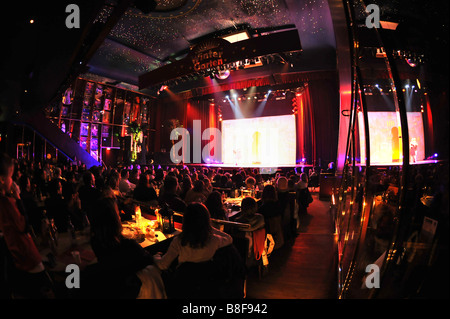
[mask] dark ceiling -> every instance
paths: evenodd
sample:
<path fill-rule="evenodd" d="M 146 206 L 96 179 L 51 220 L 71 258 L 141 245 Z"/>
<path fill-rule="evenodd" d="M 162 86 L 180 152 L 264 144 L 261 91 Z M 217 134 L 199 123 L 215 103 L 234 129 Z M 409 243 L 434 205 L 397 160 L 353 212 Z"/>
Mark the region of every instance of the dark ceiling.
<path fill-rule="evenodd" d="M 102 81 L 106 78 L 137 86 L 139 76 L 174 61 L 179 60 L 186 56 L 190 48 L 202 40 L 243 30 L 247 30 L 251 36 L 261 35 L 293 29 L 298 30 L 304 54 L 314 51 L 322 50 L 322 56 L 312 55 L 313 61 L 305 56 L 293 66 L 297 70 L 331 69 L 335 67 L 334 39 L 327 1 L 321 0 L 300 1 L 270 0 L 210 0 L 206 1 L 194 0 L 185 1 L 175 0 L 155 1 L 172 9 L 158 12 L 158 8 L 147 14 L 134 7 L 129 8 L 110 32 L 96 53 L 87 64 L 89 70 L 82 76 Z M 110 14 L 112 7 L 105 5 L 102 15 L 106 17 Z"/>
<path fill-rule="evenodd" d="M 0 119 L 18 111 L 25 111 L 43 107 L 62 93 L 66 86 L 78 76 L 98 81 L 112 83 L 117 86 L 138 90 L 138 76 L 185 57 L 191 47 L 202 40 L 244 29 L 254 36 L 294 29 L 298 31 L 302 49 L 301 54 L 294 57 L 287 72 L 298 72 L 322 70 L 334 70 L 336 66 L 335 36 L 328 3 L 335 5 L 338 1 L 316 0 L 140 0 L 75 1 L 80 9 L 80 29 L 70 29 L 66 27 L 66 6 L 74 1 L 61 0 L 56 2 L 43 1 L 27 3 L 15 2 L 2 9 L 0 18 L 4 58 L 0 67 L 1 72 Z M 381 17 L 399 21 L 406 39 L 411 39 L 411 45 L 426 42 L 424 46 L 434 49 L 441 44 L 441 52 L 448 53 L 448 3 L 444 1 L 429 1 L 421 6 L 422 1 L 372 1 L 381 5 Z M 273 68 L 261 68 L 257 72 L 274 72 Z M 149 94 L 153 94 L 149 87 L 140 91 Z M 254 76 L 255 70 L 247 72 L 248 76 Z M 178 92 L 186 87 L 180 86 Z"/>

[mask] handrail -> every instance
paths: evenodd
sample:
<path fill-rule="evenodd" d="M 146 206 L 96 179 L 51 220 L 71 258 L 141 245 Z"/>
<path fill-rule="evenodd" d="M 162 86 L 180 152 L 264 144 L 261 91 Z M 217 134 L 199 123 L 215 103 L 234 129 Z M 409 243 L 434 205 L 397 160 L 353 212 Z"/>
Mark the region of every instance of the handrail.
<path fill-rule="evenodd" d="M 73 161 L 74 159 L 72 158 L 58 147 L 53 143 L 50 141 L 43 135 L 37 130 L 33 127 L 27 123 L 18 121 L 10 121 L 15 125 L 22 126 L 26 127 L 36 134 L 43 140 L 47 143 L 49 144 L 57 150 L 58 150 L 58 152 L 65 156 L 68 160 Z"/>
<path fill-rule="evenodd" d="M 246 223 L 235 222 L 231 221 L 209 218 L 214 222 L 220 224 L 238 227 L 249 228 L 251 227 L 251 225 Z M 154 208 L 151 204 L 133 199 L 134 198 L 129 198 L 132 202 L 140 206 L 146 207 L 152 209 Z M 183 214 L 179 212 L 174 211 L 174 215 L 176 216 L 183 217 Z"/>

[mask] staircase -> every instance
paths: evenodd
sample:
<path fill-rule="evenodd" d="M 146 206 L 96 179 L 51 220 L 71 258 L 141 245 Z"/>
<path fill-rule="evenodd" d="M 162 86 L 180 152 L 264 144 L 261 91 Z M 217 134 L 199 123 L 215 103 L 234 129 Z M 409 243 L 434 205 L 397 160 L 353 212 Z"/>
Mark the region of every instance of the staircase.
<path fill-rule="evenodd" d="M 89 168 L 93 166 L 98 166 L 102 165 L 87 152 L 74 140 L 64 133 L 41 112 L 35 112 L 37 113 L 22 115 L 14 120 L 15 124 L 25 125 L 34 131 L 54 147 L 56 148 L 68 158 L 73 161 L 79 161 L 84 164 Z"/>

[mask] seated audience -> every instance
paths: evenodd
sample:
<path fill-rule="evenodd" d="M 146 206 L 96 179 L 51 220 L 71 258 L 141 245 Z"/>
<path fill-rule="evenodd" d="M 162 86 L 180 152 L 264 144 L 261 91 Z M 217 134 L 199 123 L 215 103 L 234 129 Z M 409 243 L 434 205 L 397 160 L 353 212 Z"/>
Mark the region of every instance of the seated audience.
<path fill-rule="evenodd" d="M 165 203 L 173 210 L 177 212 L 182 213 L 186 210 L 186 203 L 178 194 L 179 185 L 178 184 L 178 179 L 173 176 L 169 175 L 165 177 L 162 189 L 160 191 L 159 204 Z"/>
<path fill-rule="evenodd" d="M 157 202 L 158 197 L 157 196 L 156 192 L 152 185 L 150 183 L 150 175 L 145 173 L 141 175 L 138 183 L 136 187 L 133 192 L 133 198 L 134 198 L 139 201 L 150 202 Z"/>
<path fill-rule="evenodd" d="M 2 278 L 5 270 L 7 270 L 7 283 L 11 288 L 11 292 L 18 298 L 54 298 L 54 294 L 53 283 L 44 267 L 41 256 L 29 232 L 26 215 L 23 215 L 19 210 L 17 204 L 20 200 L 20 195 L 15 188 L 12 188 L 12 177 L 14 170 L 14 165 L 11 157 L 5 154 L 0 154 L 0 232 L 3 234 L 0 238 L 0 247 L 2 255 L 6 258 L 6 269 L 2 268 Z"/>
<path fill-rule="evenodd" d="M 167 270 L 178 257 L 178 265 L 187 262 L 191 262 L 198 263 L 211 260 L 217 250 L 232 243 L 232 237 L 226 233 L 220 231 L 211 226 L 210 213 L 204 204 L 198 203 L 194 203 L 187 206 L 186 210 L 183 216 L 182 231 L 180 234 L 174 237 L 167 251 L 164 255 L 156 254 L 154 260 L 157 267 L 162 270 Z"/>
<path fill-rule="evenodd" d="M 121 192 L 125 194 L 128 194 L 132 192 L 136 186 L 136 185 L 130 182 L 129 179 L 129 171 L 126 169 L 122 169 L 120 173 L 119 190 Z"/>
<path fill-rule="evenodd" d="M 186 195 L 185 200 L 186 204 L 189 204 L 194 202 L 198 202 L 202 203 L 206 201 L 206 197 L 204 194 L 204 183 L 202 180 L 198 180 L 194 182 L 194 184 L 193 188 L 188 191 Z"/>
<path fill-rule="evenodd" d="M 87 267 L 85 273 L 85 285 L 83 293 L 92 298 L 108 299 L 112 298 L 129 299 L 136 299 L 141 289 L 142 283 L 137 273 L 149 265 L 153 264 L 153 257 L 133 239 L 124 238 L 122 234 L 122 227 L 117 204 L 112 198 L 103 198 L 96 202 L 94 207 L 96 212 L 91 221 L 91 246 L 97 258 L 98 263 Z"/>
<path fill-rule="evenodd" d="M 272 185 L 266 185 L 263 190 L 262 195 L 261 201 L 261 205 L 257 212 L 264 216 L 265 222 L 266 233 L 271 234 L 274 240 L 275 244 L 274 249 L 278 249 L 284 245 L 284 237 L 282 227 L 282 213 L 278 203 L 278 199 L 275 187 Z"/>
<path fill-rule="evenodd" d="M 92 172 L 86 171 L 82 177 L 83 184 L 79 187 L 78 192 L 78 196 L 81 202 L 81 208 L 84 213 L 88 215 L 88 218 L 91 218 L 90 213 L 91 207 L 102 195 L 100 190 L 96 188 L 96 181 L 94 176 Z"/>
<path fill-rule="evenodd" d="M 241 203 L 241 214 L 237 217 L 235 221 L 241 223 L 250 224 L 250 227 L 244 227 L 240 228 L 241 231 L 250 232 L 257 230 L 265 226 L 264 216 L 258 213 L 257 214 L 258 209 L 257 204 L 254 198 L 250 197 L 245 197 Z"/>
<path fill-rule="evenodd" d="M 228 220 L 227 214 L 222 201 L 222 195 L 221 193 L 217 191 L 212 191 L 208 196 L 205 201 L 205 205 L 208 209 L 210 213 L 211 218 L 221 220 Z M 216 228 L 221 230 L 227 232 L 228 228 L 225 228 L 223 224 L 221 224 L 213 222 L 212 225 Z"/>

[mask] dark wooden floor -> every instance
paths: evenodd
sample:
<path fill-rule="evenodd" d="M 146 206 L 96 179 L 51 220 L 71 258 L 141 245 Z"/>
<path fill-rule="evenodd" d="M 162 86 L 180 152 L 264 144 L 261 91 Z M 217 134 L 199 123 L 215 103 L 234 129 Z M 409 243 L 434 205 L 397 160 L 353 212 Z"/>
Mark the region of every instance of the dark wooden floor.
<path fill-rule="evenodd" d="M 272 253 L 269 259 L 269 272 L 260 278 L 256 270 L 251 269 L 247 278 L 247 286 L 246 299 L 335 299 L 337 290 L 336 281 L 336 245 L 333 222 L 329 210 L 330 202 L 319 200 L 318 193 L 313 193 L 314 202 L 309 206 L 307 215 L 301 218 L 300 234 L 296 238 L 294 245 L 287 244 Z"/>

